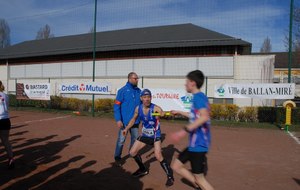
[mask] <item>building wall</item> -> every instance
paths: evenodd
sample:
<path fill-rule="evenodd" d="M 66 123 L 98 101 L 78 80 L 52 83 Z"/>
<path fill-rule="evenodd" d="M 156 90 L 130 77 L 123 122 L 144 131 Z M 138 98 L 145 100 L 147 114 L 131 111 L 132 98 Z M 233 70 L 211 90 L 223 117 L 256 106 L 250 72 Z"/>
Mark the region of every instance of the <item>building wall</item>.
<path fill-rule="evenodd" d="M 7 65 L 0 65 L 0 79 L 5 86 L 7 90 L 8 82 L 8 74 L 7 74 L 8 72 Z"/>
<path fill-rule="evenodd" d="M 273 83 L 274 72 L 274 68 L 275 56 L 273 55 L 257 55 L 255 56 L 235 56 L 234 73 L 234 83 Z M 255 99 L 234 99 L 234 103 L 243 106 L 262 105 L 267 106 L 271 106 L 273 101 L 269 100 Z"/>
<path fill-rule="evenodd" d="M 288 78 L 288 69 L 286 68 L 282 68 L 278 69 L 275 69 L 274 72 L 274 80 L 275 78 L 274 82 L 286 82 Z M 300 68 L 293 68 L 291 71 L 292 78 L 292 82 L 295 82 L 296 84 L 300 84 Z"/>
<path fill-rule="evenodd" d="M 202 57 L 170 58 L 129 59 L 121 60 L 108 60 L 96 61 L 95 66 L 96 82 L 108 82 L 112 84 L 113 89 L 112 93 L 116 93 L 117 89 L 123 86 L 127 80 L 127 74 L 132 71 L 138 72 L 140 79 L 139 86 L 146 88 L 176 88 L 180 89 L 184 88 L 185 76 L 190 70 L 201 69 L 208 78 L 207 85 L 203 85 L 203 91 L 208 93 L 208 97 L 213 97 L 215 84 L 230 83 L 251 83 L 272 82 L 274 65 L 274 56 L 270 55 L 259 56 L 246 56 Z M 15 82 L 26 82 L 30 83 L 37 82 L 46 82 L 50 81 L 53 95 L 59 95 L 57 89 L 58 85 L 62 83 L 74 82 L 91 81 L 92 75 L 92 61 L 78 61 L 76 62 L 46 63 L 32 64 L 22 64 L 22 63 L 10 65 L 8 70 L 9 76 L 9 84 L 8 89 L 11 93 L 15 93 Z M 244 99 L 235 99 L 234 103 L 244 106 L 257 105 L 269 105 L 270 102 Z M 89 98 L 92 96 L 80 96 L 80 98 Z M 74 96 L 79 97 L 78 95 L 64 95 L 67 96 Z M 5 72 L 3 68 L 0 68 L 1 72 Z"/>

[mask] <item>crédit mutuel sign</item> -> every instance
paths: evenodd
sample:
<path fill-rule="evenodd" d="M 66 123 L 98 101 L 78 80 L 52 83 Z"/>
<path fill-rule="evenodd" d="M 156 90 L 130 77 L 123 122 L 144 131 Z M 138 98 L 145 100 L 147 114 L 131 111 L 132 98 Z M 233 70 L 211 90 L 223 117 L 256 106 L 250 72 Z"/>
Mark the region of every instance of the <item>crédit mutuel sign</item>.
<path fill-rule="evenodd" d="M 109 83 L 105 83 L 87 82 L 82 82 L 80 83 L 76 83 L 60 84 L 59 87 L 59 91 L 60 93 L 73 94 L 110 94 L 111 92 L 111 84 Z"/>
<path fill-rule="evenodd" d="M 295 84 L 293 83 L 283 83 L 279 84 L 267 83 L 258 83 L 256 84 L 227 84 L 217 85 L 215 86 L 214 97 L 217 98 L 248 98 L 269 99 L 294 99 L 295 95 Z"/>

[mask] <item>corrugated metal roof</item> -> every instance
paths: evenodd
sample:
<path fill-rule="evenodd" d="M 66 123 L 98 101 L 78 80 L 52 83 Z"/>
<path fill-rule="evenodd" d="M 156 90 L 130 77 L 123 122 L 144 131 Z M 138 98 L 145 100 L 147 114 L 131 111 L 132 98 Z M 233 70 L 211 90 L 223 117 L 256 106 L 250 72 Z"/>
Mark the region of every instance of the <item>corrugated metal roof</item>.
<path fill-rule="evenodd" d="M 162 48 L 185 47 L 218 46 L 247 46 L 251 47 L 250 43 L 236 38 L 213 31 L 191 24 L 182 24 L 178 25 L 174 25 L 127 29 L 102 32 L 98 32 L 96 37 L 97 51 L 105 52 L 106 51 L 124 50 L 145 49 Z M 71 54 L 92 52 L 93 38 L 92 32 L 87 34 L 84 34 L 52 38 L 48 39 L 27 41 L 11 46 L 0 51 L 0 59 L 20 58 L 40 56 L 46 56 L 67 54 Z"/>

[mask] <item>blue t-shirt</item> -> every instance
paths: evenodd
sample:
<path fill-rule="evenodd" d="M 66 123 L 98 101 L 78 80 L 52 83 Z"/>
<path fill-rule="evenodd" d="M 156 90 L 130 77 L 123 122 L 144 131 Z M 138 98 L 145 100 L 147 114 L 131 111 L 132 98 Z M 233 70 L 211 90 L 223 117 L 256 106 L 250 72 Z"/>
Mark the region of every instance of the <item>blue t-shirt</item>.
<path fill-rule="evenodd" d="M 207 122 L 200 126 L 189 134 L 189 143 L 188 150 L 192 152 L 208 152 L 208 151 L 210 147 L 211 140 L 210 127 L 210 121 Z M 193 122 L 198 118 L 202 116 L 198 114 L 200 109 L 205 109 L 210 110 L 209 102 L 207 97 L 204 93 L 200 92 L 195 94 L 194 93 L 193 97 L 191 109 L 190 114 L 190 122 Z"/>
<path fill-rule="evenodd" d="M 154 113 L 155 104 L 151 104 L 150 107 L 149 111 L 147 115 L 144 114 L 143 110 L 143 106 L 144 105 L 140 104 L 138 110 L 139 119 L 142 121 L 142 126 L 143 124 L 142 131 L 142 136 L 145 137 L 155 138 L 159 138 L 161 137 L 160 122 L 158 117 L 154 116 L 152 116 L 152 113 Z"/>

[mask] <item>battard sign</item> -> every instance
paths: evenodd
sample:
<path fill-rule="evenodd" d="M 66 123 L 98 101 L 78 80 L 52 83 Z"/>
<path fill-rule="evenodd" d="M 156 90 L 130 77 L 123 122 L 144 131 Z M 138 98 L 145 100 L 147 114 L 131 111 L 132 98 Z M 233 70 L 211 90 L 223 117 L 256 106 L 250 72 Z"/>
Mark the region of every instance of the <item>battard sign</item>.
<path fill-rule="evenodd" d="M 293 83 L 283 83 L 279 84 L 267 83 L 260 83 L 258 84 L 228 84 L 216 85 L 215 88 L 214 97 L 217 98 L 247 98 L 268 99 L 294 99 L 295 95 L 295 84 Z"/>

